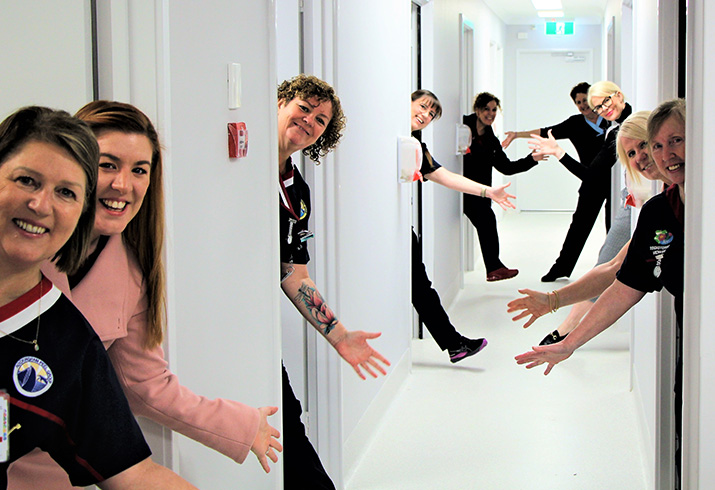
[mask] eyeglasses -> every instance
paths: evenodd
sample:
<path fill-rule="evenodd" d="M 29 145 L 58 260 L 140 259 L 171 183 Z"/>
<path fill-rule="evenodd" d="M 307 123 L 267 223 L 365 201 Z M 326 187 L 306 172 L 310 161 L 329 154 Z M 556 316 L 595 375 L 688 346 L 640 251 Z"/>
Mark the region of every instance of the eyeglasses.
<path fill-rule="evenodd" d="M 600 115 L 603 111 L 611 106 L 613 101 L 612 102 L 612 97 L 613 97 L 619 93 L 620 92 L 614 92 L 614 93 L 604 99 L 600 105 L 594 107 L 593 110 L 594 113 Z"/>

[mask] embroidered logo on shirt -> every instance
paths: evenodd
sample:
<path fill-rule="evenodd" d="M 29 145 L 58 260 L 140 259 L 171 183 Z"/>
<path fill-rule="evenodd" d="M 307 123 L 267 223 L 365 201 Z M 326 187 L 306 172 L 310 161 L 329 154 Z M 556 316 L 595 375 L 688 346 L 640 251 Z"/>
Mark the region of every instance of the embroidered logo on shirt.
<path fill-rule="evenodd" d="M 299 219 L 304 219 L 307 214 L 307 206 L 306 204 L 302 199 L 300 203 L 300 208 Z"/>
<path fill-rule="evenodd" d="M 15 365 L 13 371 L 13 380 L 18 391 L 22 394 L 28 397 L 37 397 L 49 390 L 53 383 L 53 375 L 48 365 L 37 357 L 28 356 L 20 359 Z"/>
<path fill-rule="evenodd" d="M 657 244 L 663 245 L 667 245 L 671 243 L 673 239 L 673 234 L 665 230 L 656 230 L 656 234 L 654 238 Z"/>

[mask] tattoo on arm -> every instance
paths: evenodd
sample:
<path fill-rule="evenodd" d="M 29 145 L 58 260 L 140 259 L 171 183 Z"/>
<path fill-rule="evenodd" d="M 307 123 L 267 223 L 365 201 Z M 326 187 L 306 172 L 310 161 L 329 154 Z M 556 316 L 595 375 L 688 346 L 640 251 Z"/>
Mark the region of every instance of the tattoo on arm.
<path fill-rule="evenodd" d="M 332 311 L 324 301 L 320 293 L 314 288 L 304 283 L 299 289 L 298 293 L 295 298 L 295 303 L 302 303 L 308 310 L 312 318 L 314 318 L 325 335 L 328 335 L 337 324 L 338 320 Z"/>

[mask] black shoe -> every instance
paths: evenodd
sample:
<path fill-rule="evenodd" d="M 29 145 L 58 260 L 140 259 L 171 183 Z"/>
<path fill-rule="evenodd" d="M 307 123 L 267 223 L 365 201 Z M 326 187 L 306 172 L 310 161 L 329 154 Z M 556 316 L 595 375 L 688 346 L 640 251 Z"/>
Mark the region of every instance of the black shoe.
<path fill-rule="evenodd" d="M 560 273 L 552 269 L 545 275 L 541 278 L 541 282 L 553 282 L 561 278 L 568 278 L 570 274 Z"/>
<path fill-rule="evenodd" d="M 482 338 L 478 339 L 470 339 L 463 337 L 459 346 L 455 349 L 449 349 L 448 352 L 452 363 L 458 362 L 479 352 L 489 344 L 486 339 Z"/>
<path fill-rule="evenodd" d="M 548 334 L 538 345 L 549 345 L 554 344 L 560 342 L 565 339 L 568 333 L 562 336 L 559 334 L 558 330 L 554 330 L 554 331 Z"/>

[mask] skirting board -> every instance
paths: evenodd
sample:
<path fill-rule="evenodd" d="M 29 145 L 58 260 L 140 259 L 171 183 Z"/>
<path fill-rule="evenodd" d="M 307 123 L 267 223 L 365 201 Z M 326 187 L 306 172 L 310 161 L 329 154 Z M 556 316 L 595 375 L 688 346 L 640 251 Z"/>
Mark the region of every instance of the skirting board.
<path fill-rule="evenodd" d="M 358 466 L 364 454 L 367 454 L 370 445 L 381 428 L 382 420 L 387 410 L 403 386 L 411 370 L 411 350 L 407 349 L 399 362 L 395 364 L 393 371 L 356 426 L 343 445 L 344 481 L 349 482 Z"/>

